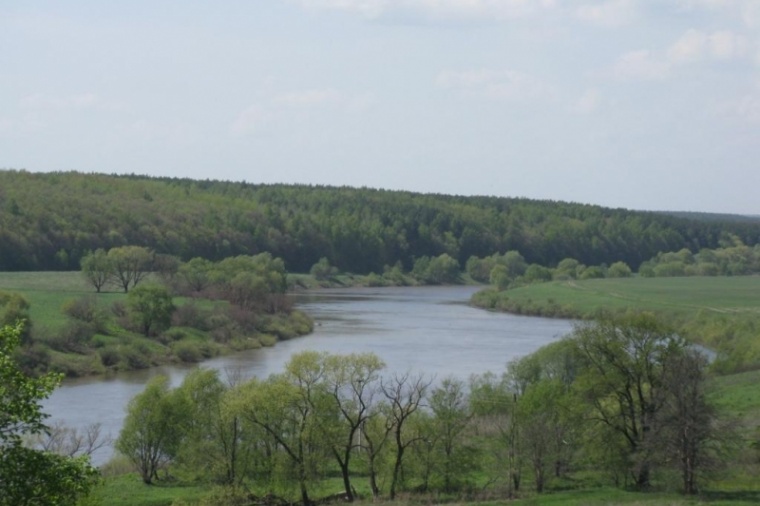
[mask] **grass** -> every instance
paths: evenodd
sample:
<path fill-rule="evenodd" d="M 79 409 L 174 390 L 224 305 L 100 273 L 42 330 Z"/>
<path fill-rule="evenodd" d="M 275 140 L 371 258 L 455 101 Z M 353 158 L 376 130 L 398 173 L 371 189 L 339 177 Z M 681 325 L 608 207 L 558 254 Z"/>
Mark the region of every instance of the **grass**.
<path fill-rule="evenodd" d="M 144 485 L 137 474 L 131 473 L 120 476 L 106 478 L 101 485 L 96 488 L 91 497 L 92 503 L 113 506 L 169 506 L 177 500 L 182 500 L 191 504 L 198 501 L 208 493 L 208 485 L 204 485 L 177 483 L 157 483 L 150 486 Z"/>
<path fill-rule="evenodd" d="M 97 294 L 92 286 L 87 283 L 80 272 L 0 272 L 0 291 L 13 292 L 21 294 L 31 302 L 30 315 L 33 323 L 38 326 L 54 328 L 65 324 L 67 319 L 61 310 L 64 303 L 69 300 L 85 296 L 96 295 L 100 303 L 108 306 L 115 301 L 125 299 L 125 294 L 119 291 L 109 291 Z"/>
<path fill-rule="evenodd" d="M 715 371 L 725 374 L 760 368 L 760 296 L 760 276 L 725 277 L 639 278 L 556 281 L 531 285 L 500 292 L 490 288 L 473 296 L 473 303 L 478 306 L 520 314 L 570 318 L 590 319 L 602 312 L 650 311 L 671 322 L 682 335 L 717 352 L 718 357 L 713 366 Z"/>
<path fill-rule="evenodd" d="M 694 277 L 672 278 L 636 278 L 559 281 L 531 285 L 503 292 L 503 296 L 517 302 L 565 306 L 570 308 L 578 315 L 592 314 L 601 307 L 613 310 L 631 308 L 648 311 L 667 311 L 689 314 L 702 310 L 719 314 L 748 314 L 760 316 L 760 276 L 739 277 Z"/>

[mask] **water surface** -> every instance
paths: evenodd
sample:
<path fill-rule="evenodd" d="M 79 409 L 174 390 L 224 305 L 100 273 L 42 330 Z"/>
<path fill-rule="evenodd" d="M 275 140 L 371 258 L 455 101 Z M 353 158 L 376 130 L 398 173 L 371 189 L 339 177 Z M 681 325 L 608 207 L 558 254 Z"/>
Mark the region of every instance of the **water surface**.
<path fill-rule="evenodd" d="M 200 366 L 221 370 L 223 374 L 264 377 L 281 371 L 292 354 L 306 350 L 322 351 L 337 354 L 372 352 L 381 357 L 387 365 L 386 374 L 411 372 L 427 374 L 438 379 L 451 375 L 463 379 L 489 371 L 501 373 L 509 361 L 532 352 L 541 346 L 557 339 L 571 330 L 570 321 L 494 313 L 467 306 L 469 299 L 478 287 L 449 287 L 356 288 L 315 291 L 297 295 L 297 306 L 315 319 L 314 334 L 278 343 L 272 348 L 252 350 L 205 361 Z M 178 385 L 193 366 L 170 366 L 118 374 L 108 378 L 86 378 L 66 381 L 45 403 L 45 411 L 51 414 L 51 422 L 60 420 L 69 426 L 80 428 L 96 422 L 102 424 L 104 432 L 117 436 L 122 424 L 128 400 L 142 390 L 149 379 L 158 374 L 168 375 L 173 385 Z M 110 457 L 113 449 L 107 448 L 95 454 L 93 460 L 100 465 Z"/>

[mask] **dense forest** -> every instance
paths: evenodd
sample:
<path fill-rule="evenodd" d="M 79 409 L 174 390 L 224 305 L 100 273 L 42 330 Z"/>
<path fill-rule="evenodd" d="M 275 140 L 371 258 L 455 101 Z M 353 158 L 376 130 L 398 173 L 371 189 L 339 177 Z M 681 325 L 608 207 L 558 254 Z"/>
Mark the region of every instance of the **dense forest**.
<path fill-rule="evenodd" d="M 635 267 L 661 252 L 719 247 L 729 233 L 751 246 L 760 242 L 760 221 L 712 215 L 686 217 L 570 203 L 512 198 L 447 196 L 383 190 L 292 185 L 257 185 L 245 183 L 75 173 L 36 173 L 0 170 L 0 271 L 79 270 L 81 257 L 96 249 L 135 245 L 188 260 L 197 256 L 216 261 L 235 255 L 253 255 L 266 251 L 284 260 L 288 271 L 305 272 L 323 256 L 341 270 L 357 273 L 382 272 L 384 266 L 400 263 L 408 271 L 416 258 L 447 253 L 463 266 L 470 256 L 484 257 L 500 251 L 520 250 L 527 262 L 550 266 L 570 257 L 590 266 L 621 261 Z"/>

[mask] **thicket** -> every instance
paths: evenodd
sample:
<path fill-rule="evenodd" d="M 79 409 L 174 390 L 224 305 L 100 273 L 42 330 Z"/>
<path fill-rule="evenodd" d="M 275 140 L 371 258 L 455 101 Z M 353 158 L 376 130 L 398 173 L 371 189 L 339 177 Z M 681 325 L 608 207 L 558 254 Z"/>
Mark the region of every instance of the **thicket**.
<path fill-rule="evenodd" d="M 313 504 L 322 483 L 337 477 L 342 490 L 330 497 L 353 501 L 359 481 L 373 498 L 420 494 L 435 498 L 516 497 L 528 488 L 539 493 L 555 485 L 561 487 L 594 475 L 593 482 L 644 490 L 657 487 L 694 494 L 723 463 L 734 442 L 732 425 L 720 416 L 705 394 L 705 360 L 663 323 L 644 313 L 578 326 L 571 336 L 510 364 L 503 376 L 488 373 L 472 378 L 469 383 L 452 378 L 433 379 L 413 374 L 383 376 L 384 364 L 373 354 L 340 356 L 306 352 L 294 355 L 283 372 L 264 379 L 223 382 L 215 371 L 195 370 L 179 388 L 171 389 L 165 377 L 155 379 L 131 402 L 117 448 L 131 460 L 146 484 L 168 477 L 202 481 L 228 490 L 209 499 L 210 503 L 225 498 L 301 501 L 305 505 Z"/>
<path fill-rule="evenodd" d="M 74 376 L 103 373 L 108 370 L 141 369 L 169 361 L 197 362 L 228 350 L 240 350 L 272 345 L 278 340 L 305 334 L 312 330 L 312 322 L 307 316 L 293 309 L 291 300 L 286 296 L 287 285 L 284 262 L 266 253 L 252 256 L 243 255 L 213 262 L 197 258 L 185 263 L 166 257 L 161 258 L 146 248 L 128 246 L 92 252 L 82 259 L 82 275 L 93 288 L 93 293 L 66 300 L 60 309 L 65 317 L 64 324 L 30 326 L 29 301 L 17 294 L 0 292 L 0 322 L 11 323 L 22 320 L 27 322 L 22 346 L 17 353 L 24 370 L 36 374 L 51 370 Z M 128 292 L 121 296 L 106 292 L 107 288 Z M 133 259 L 119 267 L 113 258 Z"/>
<path fill-rule="evenodd" d="M 571 257 L 588 266 L 621 261 L 633 267 L 663 251 L 714 249 L 729 232 L 750 246 L 760 241 L 760 222 L 723 217 L 713 220 L 568 203 L 507 198 L 447 196 L 367 189 L 273 185 L 74 173 L 31 173 L 23 171 L 0 171 L 0 270 L 78 270 L 82 258 L 90 252 L 135 245 L 187 261 L 196 257 L 217 261 L 233 256 L 270 252 L 275 257 L 282 258 L 290 271 L 306 272 L 323 257 L 343 272 L 378 273 L 400 262 L 403 271 L 411 271 L 417 259 L 447 255 L 462 265 L 472 256 L 482 257 L 514 250 L 522 252 L 528 263 L 549 266 Z"/>

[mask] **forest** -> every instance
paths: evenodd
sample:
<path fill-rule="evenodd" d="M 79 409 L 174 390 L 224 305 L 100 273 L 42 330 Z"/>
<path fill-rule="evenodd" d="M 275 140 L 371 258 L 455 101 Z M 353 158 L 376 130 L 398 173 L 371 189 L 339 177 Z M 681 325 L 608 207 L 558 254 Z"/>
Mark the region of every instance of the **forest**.
<path fill-rule="evenodd" d="M 358 188 L 287 185 L 261 185 L 218 181 L 75 173 L 32 173 L 24 171 L 0 170 L 0 271 L 79 270 L 81 259 L 91 251 L 131 245 L 147 247 L 159 254 L 173 255 L 184 261 L 199 257 L 214 261 L 238 255 L 254 255 L 265 251 L 283 260 L 289 272 L 306 272 L 323 257 L 343 272 L 367 274 L 398 264 L 408 272 L 417 258 L 449 255 L 463 266 L 471 256 L 483 257 L 512 250 L 520 251 L 528 262 L 551 267 L 569 257 L 589 266 L 620 261 L 635 267 L 663 252 L 717 248 L 731 235 L 750 247 L 760 242 L 760 220 L 720 215 L 679 215 L 606 208 L 582 204 L 512 198 L 451 196 Z"/>

